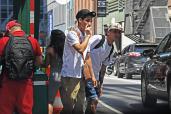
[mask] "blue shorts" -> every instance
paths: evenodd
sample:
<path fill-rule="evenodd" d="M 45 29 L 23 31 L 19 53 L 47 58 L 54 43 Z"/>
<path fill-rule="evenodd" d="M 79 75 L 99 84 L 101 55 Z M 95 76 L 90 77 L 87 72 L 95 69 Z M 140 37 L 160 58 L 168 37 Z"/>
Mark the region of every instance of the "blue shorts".
<path fill-rule="evenodd" d="M 97 100 L 99 97 L 99 93 L 100 95 L 98 86 L 96 87 L 94 87 L 92 80 L 86 80 L 86 88 L 85 86 L 86 96 L 87 100 Z"/>

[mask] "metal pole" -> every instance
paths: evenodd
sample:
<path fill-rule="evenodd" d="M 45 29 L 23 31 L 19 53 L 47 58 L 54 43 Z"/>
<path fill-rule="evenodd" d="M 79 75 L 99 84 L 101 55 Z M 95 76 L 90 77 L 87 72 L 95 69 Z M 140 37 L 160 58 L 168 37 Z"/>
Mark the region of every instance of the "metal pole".
<path fill-rule="evenodd" d="M 103 24 L 104 26 L 103 21 L 103 17 L 101 17 L 102 19 L 102 34 L 104 34 L 104 27 Z"/>

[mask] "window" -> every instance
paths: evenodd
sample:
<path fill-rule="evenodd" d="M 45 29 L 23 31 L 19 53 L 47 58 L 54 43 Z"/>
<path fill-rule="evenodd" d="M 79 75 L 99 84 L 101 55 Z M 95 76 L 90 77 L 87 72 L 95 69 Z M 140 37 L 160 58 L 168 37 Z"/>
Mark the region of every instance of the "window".
<path fill-rule="evenodd" d="M 156 51 L 157 54 L 163 53 L 168 40 L 169 40 L 170 36 L 171 35 L 167 35 L 161 42 L 158 47 Z"/>
<path fill-rule="evenodd" d="M 164 52 L 171 52 L 171 36 L 169 34 L 169 38 L 166 45 L 164 49 Z"/>
<path fill-rule="evenodd" d="M 13 5 L 13 0 L 9 0 L 9 5 Z"/>
<path fill-rule="evenodd" d="M 1 5 L 7 5 L 7 0 L 1 0 Z"/>
<path fill-rule="evenodd" d="M 7 18 L 7 12 L 1 12 L 1 18 Z"/>
<path fill-rule="evenodd" d="M 13 7 L 10 6 L 9 9 L 8 15 L 10 15 L 13 11 Z"/>

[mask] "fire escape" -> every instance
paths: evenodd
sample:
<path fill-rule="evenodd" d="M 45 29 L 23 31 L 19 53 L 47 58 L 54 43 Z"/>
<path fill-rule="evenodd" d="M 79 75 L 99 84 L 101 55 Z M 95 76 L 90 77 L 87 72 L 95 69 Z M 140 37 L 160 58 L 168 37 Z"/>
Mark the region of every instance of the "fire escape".
<path fill-rule="evenodd" d="M 127 0 L 125 10 L 125 23 L 126 21 L 125 28 L 125 35 L 131 39 L 138 43 L 141 42 L 146 42 L 143 39 L 142 34 L 141 34 L 143 30 L 149 15 L 149 8 L 151 4 L 151 2 L 154 0 Z"/>

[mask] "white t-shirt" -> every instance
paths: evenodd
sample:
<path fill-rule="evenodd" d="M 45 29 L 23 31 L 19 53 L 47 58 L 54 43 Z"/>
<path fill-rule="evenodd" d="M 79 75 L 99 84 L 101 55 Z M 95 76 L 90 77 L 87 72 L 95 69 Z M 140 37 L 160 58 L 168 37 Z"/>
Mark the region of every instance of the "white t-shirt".
<path fill-rule="evenodd" d="M 80 33 L 80 38 L 78 37 L 76 32 L 74 31 L 72 31 L 68 32 L 65 42 L 64 48 L 63 59 L 63 64 L 61 72 L 62 77 L 69 77 L 78 78 L 82 78 L 82 68 L 84 63 L 83 60 L 82 55 L 76 51 L 73 47 L 73 45 L 77 44 L 78 42 L 79 44 L 81 39 L 81 43 L 83 41 L 85 37 L 84 36 L 81 31 L 77 28 L 76 30 Z M 87 52 L 89 49 L 87 45 L 86 51 L 85 49 L 83 56 L 84 54 L 84 58 L 86 57 L 87 53 Z"/>
<path fill-rule="evenodd" d="M 92 35 L 92 39 L 91 37 L 89 42 L 90 48 L 90 53 L 92 61 L 93 70 L 97 81 L 98 79 L 99 81 L 99 73 L 101 69 L 102 63 L 106 65 L 106 66 L 109 65 L 110 61 L 108 57 L 112 48 L 112 46 L 109 46 L 106 37 L 105 40 L 104 44 L 100 47 L 96 49 L 93 48 L 101 41 L 102 37 L 102 35 L 94 35 L 93 37 Z M 112 58 L 113 54 L 111 54 L 110 59 Z"/>

